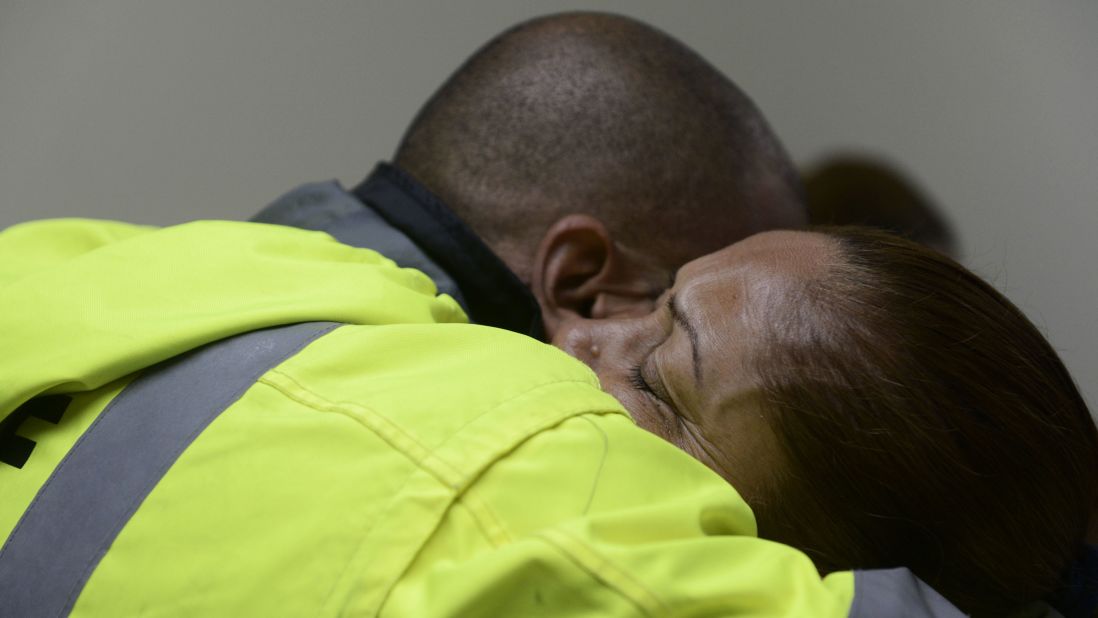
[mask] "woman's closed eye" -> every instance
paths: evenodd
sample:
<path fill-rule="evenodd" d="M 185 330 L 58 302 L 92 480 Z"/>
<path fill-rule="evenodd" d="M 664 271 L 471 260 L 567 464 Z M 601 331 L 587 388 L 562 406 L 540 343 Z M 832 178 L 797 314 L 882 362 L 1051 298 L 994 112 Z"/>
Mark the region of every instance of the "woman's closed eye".
<path fill-rule="evenodd" d="M 650 382 L 645 376 L 644 367 L 650 359 L 648 356 L 639 363 L 632 367 L 629 373 L 629 382 L 635 389 L 643 392 L 658 402 L 674 410 L 675 408 L 662 384 Z"/>
<path fill-rule="evenodd" d="M 658 397 L 655 392 L 644 378 L 642 369 L 643 365 L 643 360 L 642 363 L 635 364 L 629 373 L 629 380 L 631 384 L 635 389 L 646 393 L 658 399 Z"/>

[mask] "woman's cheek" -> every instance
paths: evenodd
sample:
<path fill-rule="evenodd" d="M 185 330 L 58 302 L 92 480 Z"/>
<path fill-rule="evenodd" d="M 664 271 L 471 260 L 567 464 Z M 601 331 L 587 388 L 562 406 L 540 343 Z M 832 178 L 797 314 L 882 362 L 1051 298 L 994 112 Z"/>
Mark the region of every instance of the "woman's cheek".
<path fill-rule="evenodd" d="M 642 406 L 637 406 L 637 411 L 630 410 L 635 422 L 639 427 L 682 449 L 680 430 L 674 419 L 653 406 Z"/>
<path fill-rule="evenodd" d="M 635 422 L 639 427 L 664 439 L 669 439 L 668 425 L 656 404 L 644 393 L 639 391 L 626 381 L 614 376 L 599 375 L 602 388 L 617 399 L 620 404 L 628 411 Z"/>

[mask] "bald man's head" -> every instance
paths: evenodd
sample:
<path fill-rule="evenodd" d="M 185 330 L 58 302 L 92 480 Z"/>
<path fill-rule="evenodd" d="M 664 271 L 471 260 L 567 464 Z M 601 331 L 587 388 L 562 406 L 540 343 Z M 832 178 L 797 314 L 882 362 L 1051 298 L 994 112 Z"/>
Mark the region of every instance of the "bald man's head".
<path fill-rule="evenodd" d="M 441 196 L 521 277 L 527 280 L 538 241 L 553 223 L 569 213 L 586 213 L 601 220 L 615 241 L 650 252 L 675 266 L 761 230 L 800 226 L 804 221 L 797 176 L 783 149 L 751 100 L 703 59 L 668 35 L 628 18 L 605 14 L 575 13 L 546 17 L 523 23 L 495 38 L 468 60 L 439 90 L 417 116 L 399 148 L 395 162 Z"/>

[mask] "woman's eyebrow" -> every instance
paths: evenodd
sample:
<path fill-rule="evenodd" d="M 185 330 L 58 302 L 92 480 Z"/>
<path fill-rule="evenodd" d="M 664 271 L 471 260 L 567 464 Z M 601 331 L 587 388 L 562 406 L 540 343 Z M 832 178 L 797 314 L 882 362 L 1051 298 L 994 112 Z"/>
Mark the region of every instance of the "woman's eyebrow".
<path fill-rule="evenodd" d="M 667 306 L 674 322 L 680 325 L 687 333 L 691 343 L 693 367 L 693 372 L 698 386 L 701 386 L 701 370 L 699 348 L 699 339 L 697 330 L 693 324 L 688 320 L 677 304 L 677 295 L 671 294 L 668 299 Z"/>

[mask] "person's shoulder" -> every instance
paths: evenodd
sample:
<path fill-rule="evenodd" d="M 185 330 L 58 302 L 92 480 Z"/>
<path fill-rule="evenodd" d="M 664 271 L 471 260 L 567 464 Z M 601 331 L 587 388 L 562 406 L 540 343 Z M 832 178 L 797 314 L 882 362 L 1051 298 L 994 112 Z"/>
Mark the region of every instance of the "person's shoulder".
<path fill-rule="evenodd" d="M 428 456 L 465 475 L 473 475 L 529 437 L 568 418 L 592 412 L 627 415 L 618 402 L 600 389 L 597 378 L 588 368 L 556 348 L 523 335 L 489 327 L 466 324 L 395 324 L 379 326 L 343 326 L 318 340 L 266 377 L 293 396 L 309 397 L 345 410 L 376 431 L 394 431 L 408 439 L 409 455 L 421 459 Z"/>

